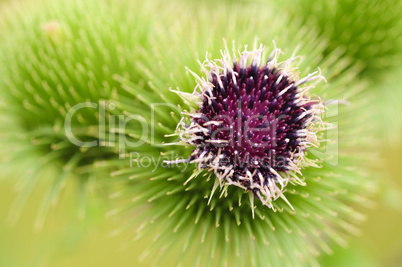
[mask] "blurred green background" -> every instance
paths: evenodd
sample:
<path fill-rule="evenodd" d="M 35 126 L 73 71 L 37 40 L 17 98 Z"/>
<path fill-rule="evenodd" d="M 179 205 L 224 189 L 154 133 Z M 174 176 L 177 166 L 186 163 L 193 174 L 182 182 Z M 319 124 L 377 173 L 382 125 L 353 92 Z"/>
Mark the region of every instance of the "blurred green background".
<path fill-rule="evenodd" d="M 116 227 L 116 222 L 108 220 L 81 221 L 77 219 L 74 212 L 68 207 L 73 207 L 76 203 L 74 190 L 67 190 L 63 199 L 63 210 L 57 209 L 52 213 L 43 230 L 39 232 L 34 231 L 33 225 L 44 190 L 47 186 L 46 181 L 35 190 L 19 221 L 14 224 L 8 223 L 7 218 L 16 195 L 14 183 L 9 180 L 0 182 L 0 267 L 51 266 L 59 267 L 76 266 L 148 266 L 149 262 L 139 262 L 138 260 L 143 248 L 153 241 L 146 237 L 138 241 L 127 242 L 125 236 L 110 237 L 109 233 Z M 378 93 L 378 99 L 379 105 L 375 107 L 382 122 L 382 137 L 377 141 L 382 145 L 377 162 L 378 166 L 367 166 L 368 170 L 379 172 L 379 179 L 389 186 L 381 186 L 376 207 L 367 211 L 367 219 L 363 225 L 361 235 L 352 239 L 348 249 L 338 248 L 333 255 L 324 255 L 321 259 L 322 266 L 402 266 L 402 199 L 401 195 L 402 181 L 402 126 L 402 68 L 395 66 L 381 79 L 372 82 L 372 86 Z M 0 0 L 0 9 L 8 1 Z"/>

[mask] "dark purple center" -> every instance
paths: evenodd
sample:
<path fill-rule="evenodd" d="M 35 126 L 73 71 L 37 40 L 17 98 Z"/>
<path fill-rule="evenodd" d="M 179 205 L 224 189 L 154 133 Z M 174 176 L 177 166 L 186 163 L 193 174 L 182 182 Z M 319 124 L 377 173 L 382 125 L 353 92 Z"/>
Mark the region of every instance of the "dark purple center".
<path fill-rule="evenodd" d="M 285 172 L 290 169 L 292 161 L 306 149 L 304 145 L 307 131 L 313 116 L 310 110 L 315 102 L 305 97 L 298 92 L 297 83 L 291 80 L 278 68 L 270 68 L 266 65 L 260 68 L 252 65 L 246 68 L 240 68 L 239 64 L 234 63 L 234 69 L 235 81 L 231 71 L 227 70 L 223 73 L 211 75 L 210 82 L 213 86 L 210 91 L 206 90 L 202 96 L 202 107 L 196 112 L 200 115 L 193 117 L 193 122 L 208 130 L 207 134 L 203 132 L 196 133 L 195 143 L 196 149 L 189 160 L 207 158 L 201 164 L 202 169 L 217 165 L 230 167 L 232 171 L 231 179 L 250 189 L 255 190 L 248 179 L 239 179 L 246 176 L 248 172 L 252 174 L 252 180 L 261 184 L 261 177 L 265 186 L 269 179 L 275 179 L 272 169 L 278 172 Z M 227 169 L 219 168 L 215 170 L 218 175 L 224 175 Z"/>

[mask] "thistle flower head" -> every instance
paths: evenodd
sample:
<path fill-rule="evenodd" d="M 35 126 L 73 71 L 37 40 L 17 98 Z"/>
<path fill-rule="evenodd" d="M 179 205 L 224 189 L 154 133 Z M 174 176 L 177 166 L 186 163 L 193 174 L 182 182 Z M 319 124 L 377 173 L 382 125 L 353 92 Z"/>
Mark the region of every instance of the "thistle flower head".
<path fill-rule="evenodd" d="M 188 114 L 190 121 L 189 125 L 182 121 L 179 124 L 179 134 L 182 142 L 195 146 L 195 149 L 187 161 L 198 164 L 199 170 L 205 169 L 215 174 L 222 186 L 234 185 L 251 192 L 268 207 L 272 207 L 271 202 L 280 197 L 286 199 L 282 193 L 289 182 L 294 183 L 305 184 L 298 176 L 301 172 L 301 168 L 312 165 L 305 159 L 307 147 L 318 144 L 316 133 L 323 107 L 318 97 L 309 96 L 308 91 L 313 85 L 302 87 L 303 84 L 323 77 L 316 72 L 298 80 L 296 70 L 289 67 L 294 58 L 279 63 L 277 57 L 280 51 L 275 46 L 266 63 L 262 64 L 263 45 L 251 52 L 245 48 L 239 58 L 233 57 L 233 62 L 229 62 L 230 54 L 228 50 L 222 53 L 223 58 L 215 61 L 206 60 L 202 66 L 208 79 L 201 78 L 195 74 L 198 82 L 193 95 L 198 107 Z"/>
<path fill-rule="evenodd" d="M 317 265 L 315 257 L 322 251 L 330 253 L 332 241 L 345 246 L 347 235 L 359 233 L 355 225 L 365 217 L 351 207 L 349 203 L 364 203 L 370 205 L 370 201 L 361 194 L 361 189 L 369 190 L 368 180 L 358 171 L 356 158 L 344 149 L 354 146 L 349 141 L 338 143 L 335 134 L 339 128 L 329 127 L 328 118 L 319 116 L 323 111 L 323 105 L 316 94 L 325 99 L 341 98 L 348 93 L 355 100 L 360 88 L 355 87 L 342 90 L 336 84 L 347 82 L 347 76 L 337 75 L 345 66 L 333 59 L 336 67 L 325 72 L 331 79 L 329 83 L 314 87 L 303 84 L 323 77 L 317 73 L 298 79 L 295 70 L 290 67 L 292 60 L 281 63 L 276 62 L 275 57 L 265 56 L 263 49 L 257 49 L 253 52 L 246 52 L 229 64 L 227 51 L 221 60 L 204 62 L 201 69 L 208 75 L 202 79 L 199 72 L 193 77 L 177 71 L 176 76 L 160 75 L 149 79 L 162 87 L 173 80 L 180 90 L 174 90 L 177 95 L 168 93 L 142 99 L 138 98 L 145 89 L 126 80 L 121 80 L 134 99 L 121 99 L 115 104 L 126 113 L 134 116 L 140 112 L 148 120 L 152 120 L 152 116 L 142 110 L 158 113 L 154 130 L 155 139 L 167 142 L 176 128 L 180 142 L 146 144 L 140 147 L 127 147 L 126 156 L 135 155 L 130 161 L 130 167 L 122 167 L 113 173 L 117 182 L 128 179 L 128 187 L 115 191 L 109 196 L 119 202 L 107 215 L 127 214 L 131 219 L 127 226 L 139 224 L 138 228 L 134 228 L 134 238 L 139 239 L 146 233 L 154 233 L 155 244 L 143 253 L 143 259 L 174 246 L 182 246 L 179 262 L 194 261 L 194 257 L 184 255 L 196 248 L 195 264 L 210 265 L 218 262 L 222 265 L 234 263 L 240 266 L 288 265 L 292 266 Z M 273 86 L 282 74 L 281 82 L 276 87 L 265 92 L 268 103 L 270 94 L 277 95 L 290 85 L 297 85 L 293 92 L 299 95 L 301 109 L 291 101 L 291 92 L 285 91 L 276 99 L 281 101 L 276 110 L 283 111 L 290 107 L 307 115 L 299 119 L 308 123 L 285 125 L 292 129 L 302 126 L 308 134 L 296 138 L 301 144 L 295 146 L 301 156 L 291 156 L 298 152 L 290 150 L 288 165 L 256 166 L 252 160 L 242 166 L 236 161 L 235 152 L 229 141 L 235 146 L 236 135 L 231 139 L 228 133 L 232 122 L 222 115 L 233 108 L 233 118 L 238 110 L 237 104 L 228 105 L 228 100 L 239 102 L 241 95 L 245 100 L 240 109 L 246 118 L 261 105 L 258 97 L 262 94 L 253 87 L 247 94 L 247 80 L 262 81 L 262 73 L 268 68 L 276 68 L 268 77 L 267 84 Z M 170 113 L 155 109 L 151 101 L 177 102 L 184 117 L 174 112 Z M 140 165 L 141 160 L 151 157 L 166 159 L 169 155 L 168 165 Z M 280 175 L 267 177 L 267 197 L 259 189 L 264 180 L 260 181 L 256 171 Z M 346 129 L 350 129 L 354 114 L 342 118 L 342 138 Z M 317 156 L 309 153 L 310 145 L 317 144 L 328 153 Z M 120 130 L 135 139 L 138 135 L 138 126 Z M 171 60 L 164 60 L 164 69 L 172 69 Z M 182 55 L 182 67 L 193 59 Z M 339 163 L 323 160 L 339 155 Z M 261 55 L 261 64 L 255 65 L 255 55 Z M 342 148 L 342 153 L 335 155 L 334 145 Z M 241 81 L 241 65 L 245 71 L 245 82 Z M 306 73 L 307 65 L 300 64 L 300 71 Z M 119 225 L 113 235 L 126 229 Z M 247 180 L 241 177 L 247 175 L 247 170 L 253 178 Z M 250 74 L 253 67 L 257 71 L 257 78 Z M 234 88 L 234 80 L 239 88 L 237 97 Z M 251 145 L 243 153 L 255 151 Z M 245 63 L 240 62 L 244 55 L 249 55 Z M 250 108 L 250 97 L 254 95 L 254 103 Z M 215 194 L 220 184 L 222 189 L 221 194 Z M 240 127 L 240 132 L 248 137 L 247 132 Z M 324 69 L 328 70 L 328 62 L 323 62 Z M 138 99 L 141 104 L 129 105 Z M 352 109 L 348 106 L 341 116 Z M 183 155 L 185 159 L 175 159 L 178 155 Z M 152 59 L 147 68 L 152 68 Z M 155 89 L 150 82 L 150 91 Z M 328 136 L 332 139 L 332 143 L 327 141 Z M 305 182 L 307 186 L 297 186 Z M 283 110 L 280 105 L 288 106 Z M 175 99 L 178 94 L 182 99 Z M 328 128 L 324 133 L 319 131 Z M 212 142 L 206 140 L 221 140 Z"/>

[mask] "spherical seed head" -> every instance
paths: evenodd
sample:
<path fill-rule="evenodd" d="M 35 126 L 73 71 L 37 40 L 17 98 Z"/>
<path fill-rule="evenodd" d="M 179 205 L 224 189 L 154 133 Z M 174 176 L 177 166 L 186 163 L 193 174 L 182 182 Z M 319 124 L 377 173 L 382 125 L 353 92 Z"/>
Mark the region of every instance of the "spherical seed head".
<path fill-rule="evenodd" d="M 299 80 L 296 73 L 287 67 L 293 59 L 280 63 L 276 60 L 279 50 L 275 48 L 271 54 L 266 64 L 260 64 L 263 47 L 259 48 L 249 53 L 246 48 L 239 58 L 233 57 L 233 65 L 228 62 L 228 52 L 223 53 L 223 59 L 215 61 L 206 60 L 204 71 L 207 75 L 208 81 L 198 78 L 199 83 L 194 93 L 199 99 L 198 108 L 189 114 L 191 121 L 189 125 L 182 123 L 182 132 L 181 136 L 184 141 L 196 147 L 189 159 L 190 162 L 199 164 L 199 169 L 206 169 L 210 172 L 214 172 L 222 185 L 234 185 L 251 192 L 267 206 L 271 207 L 271 202 L 282 195 L 289 181 L 303 183 L 297 178 L 296 173 L 300 173 L 301 168 L 307 165 L 305 158 L 306 151 L 309 146 L 318 144 L 316 133 L 317 129 L 316 124 L 321 121 L 319 115 L 324 111 L 319 99 L 310 96 L 306 93 L 310 87 L 299 88 L 303 83 L 323 77 L 315 73 Z"/>

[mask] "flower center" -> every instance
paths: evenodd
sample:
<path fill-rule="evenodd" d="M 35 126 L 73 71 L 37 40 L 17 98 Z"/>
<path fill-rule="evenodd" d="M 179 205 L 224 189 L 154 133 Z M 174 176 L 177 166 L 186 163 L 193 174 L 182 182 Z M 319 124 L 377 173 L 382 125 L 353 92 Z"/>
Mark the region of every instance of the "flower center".
<path fill-rule="evenodd" d="M 266 65 L 260 66 L 261 48 L 252 53 L 244 51 L 238 63 L 234 58 L 233 66 L 229 65 L 225 57 L 221 62 L 222 68 L 209 62 L 208 82 L 203 80 L 200 85 L 201 90 L 199 108 L 190 114 L 191 124 L 185 126 L 185 142 L 196 147 L 189 159 L 190 162 L 198 163 L 200 168 L 214 172 L 223 185 L 235 185 L 251 191 L 265 204 L 270 207 L 270 201 L 281 196 L 284 188 L 290 179 L 289 172 L 299 172 L 307 147 L 316 142 L 316 136 L 313 128 L 318 114 L 323 111 L 318 108 L 319 100 L 313 100 L 304 93 L 310 87 L 300 88 L 302 84 L 322 76 L 312 74 L 299 81 L 288 71 L 286 65 L 290 62 L 276 63 L 276 57 L 271 56 Z M 251 64 L 247 66 L 249 55 L 253 56 Z M 278 53 L 274 50 L 273 56 Z"/>

